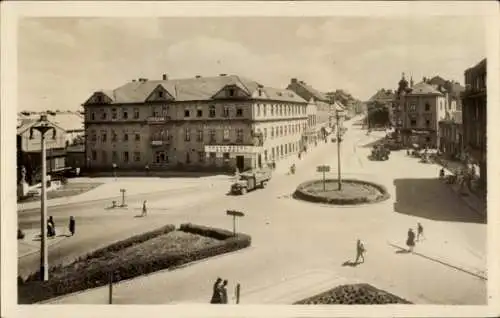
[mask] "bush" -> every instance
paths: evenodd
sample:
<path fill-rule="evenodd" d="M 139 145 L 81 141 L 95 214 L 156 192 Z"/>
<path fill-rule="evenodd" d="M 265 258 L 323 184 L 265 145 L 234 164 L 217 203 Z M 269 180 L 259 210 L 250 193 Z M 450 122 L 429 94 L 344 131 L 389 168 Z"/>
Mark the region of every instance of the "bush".
<path fill-rule="evenodd" d="M 83 290 L 102 286 L 109 283 L 110 273 L 113 273 L 112 281 L 117 282 L 150 273 L 166 269 L 172 269 L 190 262 L 242 249 L 251 245 L 251 237 L 247 235 L 238 233 L 235 237 L 231 231 L 190 224 L 180 225 L 180 230 L 189 233 L 201 235 L 221 240 L 217 243 L 206 247 L 167 253 L 160 255 L 154 254 L 125 263 L 120 263 L 114 268 L 105 268 L 87 267 L 59 278 L 44 282 L 36 281 L 37 276 L 31 276 L 24 285 L 18 286 L 19 303 L 32 303 Z M 174 225 L 167 225 L 160 229 L 132 237 L 128 239 L 109 245 L 75 261 L 90 263 L 92 259 L 108 256 L 113 253 L 175 230 Z M 51 271 L 64 271 L 66 267 L 59 267 Z"/>

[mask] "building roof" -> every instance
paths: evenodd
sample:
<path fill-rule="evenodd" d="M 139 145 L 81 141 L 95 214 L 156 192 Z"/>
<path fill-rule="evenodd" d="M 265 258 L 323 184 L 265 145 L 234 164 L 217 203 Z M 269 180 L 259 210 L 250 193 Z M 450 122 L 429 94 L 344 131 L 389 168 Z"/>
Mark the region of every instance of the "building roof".
<path fill-rule="evenodd" d="M 226 86 L 234 85 L 240 88 L 254 99 L 271 100 L 294 102 L 306 103 L 306 101 L 290 90 L 278 89 L 264 86 L 257 82 L 246 78 L 234 75 L 226 75 L 228 76 L 200 77 L 181 79 L 157 80 L 142 80 L 129 82 L 113 90 L 103 91 L 99 91 L 110 98 L 112 104 L 140 103 L 144 103 L 155 89 L 160 86 L 176 101 L 199 101 L 212 100 L 214 96 Z M 264 94 L 255 94 L 259 88 Z"/>
<path fill-rule="evenodd" d="M 317 90 L 303 81 L 300 81 L 296 79 L 292 79 L 292 83 L 301 87 L 306 91 L 316 100 L 324 102 L 329 102 L 330 100 L 327 95 Z"/>
<path fill-rule="evenodd" d="M 20 125 L 18 120 L 17 132 L 17 135 L 19 135 L 23 133 L 33 126 L 33 125 L 37 123 L 38 119 L 39 115 L 36 119 L 34 118 L 30 118 L 22 120 Z M 51 124 L 53 126 L 60 129 L 64 130 L 63 128 L 59 126 L 59 125 L 48 118 L 48 120 Z"/>
<path fill-rule="evenodd" d="M 345 111 L 345 109 L 346 109 L 344 105 L 338 101 L 335 101 L 333 105 L 334 111 Z"/>
<path fill-rule="evenodd" d="M 418 83 L 413 86 L 411 92 L 407 94 L 409 95 L 443 95 L 443 94 L 431 85 L 424 82 L 419 82 L 421 83 Z"/>
<path fill-rule="evenodd" d="M 68 132 L 77 131 L 84 131 L 84 119 L 82 115 L 76 112 L 66 111 L 57 111 L 55 112 L 51 112 L 45 113 L 49 121 L 59 127 Z M 41 114 L 42 113 L 36 112 L 32 112 L 28 113 L 18 113 L 18 129 L 25 125 L 28 125 L 38 120 Z"/>

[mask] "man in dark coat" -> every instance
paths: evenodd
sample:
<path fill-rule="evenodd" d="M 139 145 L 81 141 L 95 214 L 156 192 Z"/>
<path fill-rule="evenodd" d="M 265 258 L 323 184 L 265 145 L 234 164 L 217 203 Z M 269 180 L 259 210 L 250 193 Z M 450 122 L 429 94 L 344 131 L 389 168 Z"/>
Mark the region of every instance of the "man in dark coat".
<path fill-rule="evenodd" d="M 213 304 L 220 304 L 221 302 L 220 283 L 221 285 L 222 280 L 221 278 L 217 278 L 217 279 L 213 286 L 213 292 L 212 297 L 210 303 Z"/>
<path fill-rule="evenodd" d="M 413 229 L 410 228 L 408 232 L 408 237 L 406 243 L 408 247 L 408 252 L 413 252 L 413 249 L 415 245 L 415 234 L 413 230 Z"/>
<path fill-rule="evenodd" d="M 75 232 L 75 228 L 76 224 L 75 225 L 75 220 L 74 216 L 70 216 L 69 225 L 69 231 L 71 234 L 71 236 L 73 236 Z"/>

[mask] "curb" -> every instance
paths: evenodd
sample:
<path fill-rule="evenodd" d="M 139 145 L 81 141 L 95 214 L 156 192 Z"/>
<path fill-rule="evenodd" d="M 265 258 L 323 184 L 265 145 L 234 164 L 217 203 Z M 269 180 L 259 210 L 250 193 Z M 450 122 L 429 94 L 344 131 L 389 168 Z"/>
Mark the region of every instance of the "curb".
<path fill-rule="evenodd" d="M 470 275 L 485 281 L 489 280 L 488 279 L 488 278 L 482 275 L 473 272 L 460 266 L 457 266 L 433 257 L 414 251 L 408 254 L 411 254 L 416 255 L 424 258 L 441 264 L 448 267 L 452 268 Z M 387 241 L 388 245 L 389 245 L 400 250 L 407 250 L 407 249 Z"/>
<path fill-rule="evenodd" d="M 40 249 L 38 248 L 37 250 L 20 255 L 18 255 L 18 261 L 23 258 L 37 253 L 40 253 Z M 57 245 L 63 241 L 64 241 L 69 238 L 67 237 L 66 237 L 48 246 L 49 249 L 51 247 Z"/>

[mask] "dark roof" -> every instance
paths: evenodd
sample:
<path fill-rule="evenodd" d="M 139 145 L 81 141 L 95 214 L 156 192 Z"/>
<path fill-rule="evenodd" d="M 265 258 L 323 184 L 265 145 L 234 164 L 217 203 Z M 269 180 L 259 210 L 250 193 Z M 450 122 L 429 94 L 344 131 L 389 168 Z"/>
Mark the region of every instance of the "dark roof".
<path fill-rule="evenodd" d="M 376 101 L 385 102 L 389 100 L 393 100 L 395 97 L 395 95 L 393 91 L 391 90 L 381 89 L 375 93 L 368 101 L 368 102 L 372 102 Z"/>
<path fill-rule="evenodd" d="M 329 99 L 327 95 L 317 90 L 303 81 L 298 81 L 298 80 L 292 83 L 299 86 L 300 86 L 305 90 L 318 101 L 329 102 Z"/>
<path fill-rule="evenodd" d="M 110 98 L 112 104 L 140 103 L 144 103 L 154 90 L 159 86 L 166 90 L 172 97 L 176 101 L 195 101 L 212 100 L 213 97 L 226 86 L 234 85 L 240 88 L 254 99 L 284 101 L 305 103 L 306 101 L 290 90 L 278 89 L 264 86 L 257 82 L 240 76 L 231 75 L 226 76 L 206 77 L 179 79 L 137 81 L 133 81 L 125 84 L 113 90 L 107 91 L 99 91 Z M 260 87 L 262 95 L 256 94 Z"/>

